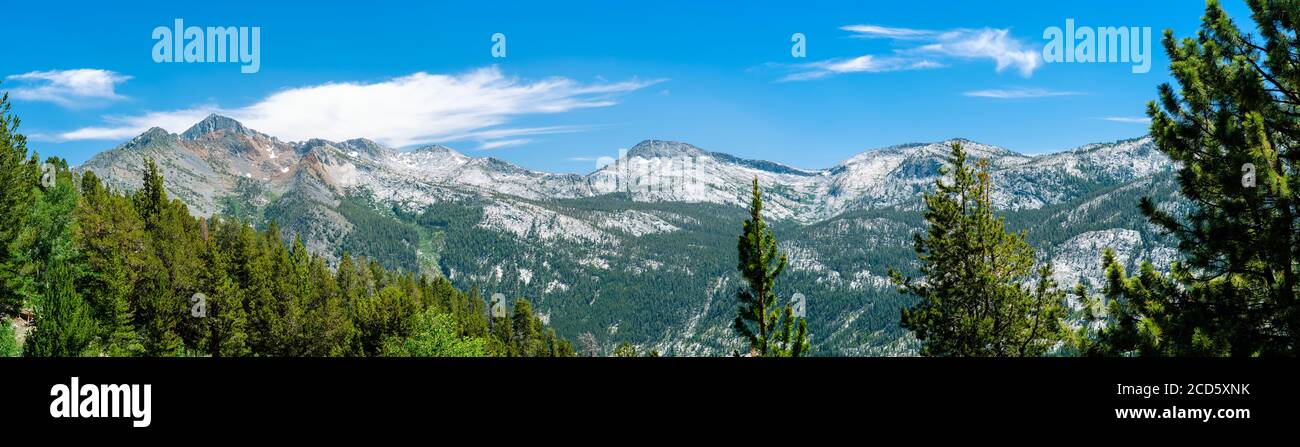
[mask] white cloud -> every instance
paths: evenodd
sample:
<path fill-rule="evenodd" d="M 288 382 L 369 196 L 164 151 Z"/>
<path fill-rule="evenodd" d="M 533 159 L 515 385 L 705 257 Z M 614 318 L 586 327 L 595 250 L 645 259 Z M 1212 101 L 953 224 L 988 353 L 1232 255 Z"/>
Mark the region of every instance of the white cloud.
<path fill-rule="evenodd" d="M 853 37 L 864 38 L 916 39 L 933 35 L 934 31 L 903 28 L 886 27 L 874 25 L 849 25 L 839 28 L 842 30 L 854 33 Z"/>
<path fill-rule="evenodd" d="M 854 38 L 883 39 L 910 42 L 917 46 L 895 50 L 890 56 L 868 55 L 845 59 L 832 59 L 797 66 L 798 71 L 782 79 L 787 81 L 819 79 L 838 74 L 864 72 L 871 73 L 928 68 L 936 68 L 946 66 L 950 60 L 992 60 L 998 73 L 1010 68 L 1015 69 L 1022 77 L 1028 77 L 1042 65 L 1040 52 L 1031 46 L 1011 36 L 1009 29 L 982 28 L 977 29 L 929 30 L 863 25 L 847 25 L 839 29 L 852 33 Z"/>
<path fill-rule="evenodd" d="M 486 150 L 499 148 L 520 145 L 528 143 L 532 140 L 526 139 L 508 139 L 506 140 L 498 140 L 486 141 L 480 144 L 479 150 Z"/>
<path fill-rule="evenodd" d="M 51 102 L 64 107 L 75 108 L 98 106 L 111 101 L 126 99 L 115 91 L 116 85 L 131 79 L 131 77 L 107 70 L 97 69 L 73 69 L 67 70 L 37 71 L 21 74 L 6 76 L 6 80 L 18 84 L 9 92 L 14 98 L 19 100 Z"/>
<path fill-rule="evenodd" d="M 159 127 L 174 132 L 179 132 L 184 130 L 213 113 L 222 112 L 218 107 L 209 105 L 180 110 L 161 112 L 147 112 L 143 114 L 134 116 L 109 116 L 105 117 L 106 124 L 99 126 L 85 127 L 40 139 L 56 141 L 95 140 L 114 140 L 131 138 L 153 127 Z"/>
<path fill-rule="evenodd" d="M 181 132 L 210 113 L 219 113 L 239 120 L 250 127 L 289 141 L 298 141 L 314 138 L 337 140 L 365 137 L 396 147 L 430 143 L 474 139 L 484 142 L 528 135 L 581 131 L 583 126 L 561 126 L 526 128 L 505 127 L 515 118 L 526 115 L 553 114 L 579 109 L 612 106 L 617 96 L 657 84 L 663 80 L 584 84 L 565 78 L 552 78 L 530 81 L 506 76 L 495 66 L 457 74 L 432 74 L 422 72 L 373 83 L 339 82 L 282 90 L 246 107 L 231 109 L 208 106 L 168 112 L 153 112 L 131 117 L 106 117 L 107 125 L 83 128 L 56 135 L 59 140 L 117 139 L 133 136 L 155 126 L 174 132 Z"/>
<path fill-rule="evenodd" d="M 529 135 L 542 135 L 580 132 L 599 126 L 583 125 L 565 125 L 563 126 L 528 127 L 478 129 L 449 135 L 440 141 L 478 140 L 482 141 L 508 138 Z"/>
<path fill-rule="evenodd" d="M 1028 77 L 1042 64 L 1040 52 L 1011 36 L 1008 29 L 996 29 L 987 28 L 975 30 L 963 29 L 949 31 L 938 34 L 936 42 L 920 47 L 919 52 L 934 53 L 965 59 L 990 59 L 996 62 L 996 71 L 1000 72 L 1012 66 L 1024 77 Z"/>
<path fill-rule="evenodd" d="M 1150 123 L 1151 119 L 1148 117 L 1115 116 L 1114 116 L 1100 118 L 1107 121 L 1126 123 L 1144 123 Z"/>
<path fill-rule="evenodd" d="M 835 59 L 810 63 L 801 66 L 802 70 L 786 76 L 783 81 L 797 81 L 817 79 L 837 74 L 865 72 L 870 73 L 936 68 L 943 66 L 935 61 L 923 59 L 914 59 L 898 57 L 877 57 L 870 54 L 849 59 Z"/>
<path fill-rule="evenodd" d="M 970 91 L 963 93 L 964 96 L 975 97 L 999 99 L 1014 99 L 1037 98 L 1050 97 L 1073 96 L 1080 95 L 1080 92 L 1050 90 L 1038 88 L 1010 88 L 1008 89 L 994 89 Z"/>

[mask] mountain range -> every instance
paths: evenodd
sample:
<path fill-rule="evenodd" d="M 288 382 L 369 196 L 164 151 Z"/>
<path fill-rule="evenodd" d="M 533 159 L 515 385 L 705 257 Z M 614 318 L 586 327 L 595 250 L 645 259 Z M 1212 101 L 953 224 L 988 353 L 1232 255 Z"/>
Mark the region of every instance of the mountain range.
<path fill-rule="evenodd" d="M 1176 255 L 1170 242 L 1148 225 L 1135 206 L 1141 196 L 1156 196 L 1171 207 L 1180 204 L 1171 164 L 1148 137 L 1084 146 L 1056 153 L 1032 156 L 964 139 L 906 144 L 865 151 L 827 169 L 803 169 L 767 161 L 745 159 L 676 142 L 647 139 L 587 175 L 537 172 L 491 157 L 472 157 L 438 144 L 402 152 L 367 140 L 285 142 L 215 114 L 177 135 L 156 127 L 87 161 L 76 169 L 95 172 L 111 187 L 129 191 L 140 187 L 145 158 L 157 161 L 170 194 L 186 203 L 194 214 L 234 216 L 262 226 L 275 221 L 287 238 L 301 237 L 309 249 L 334 261 L 344 252 L 373 258 L 390 267 L 449 277 L 458 287 L 530 298 L 542 318 L 570 340 L 588 332 L 607 349 L 625 341 L 669 355 L 720 355 L 738 349 L 740 341 L 731 331 L 736 287 L 735 246 L 754 177 L 764 188 L 766 213 L 791 264 L 779 283 L 778 294 L 785 299 L 797 292 L 807 297 L 811 339 L 817 355 L 900 355 L 914 352 L 915 342 L 897 323 L 899 309 L 911 303 L 886 280 L 887 268 L 914 269 L 911 235 L 922 228 L 920 195 L 933 187 L 952 143 L 962 143 L 972 159 L 987 159 L 995 188 L 994 200 L 1012 229 L 1024 230 L 1043 261 L 1051 261 L 1061 285 L 1100 283 L 1100 250 L 1113 247 L 1130 269 L 1144 259 L 1166 267 Z"/>

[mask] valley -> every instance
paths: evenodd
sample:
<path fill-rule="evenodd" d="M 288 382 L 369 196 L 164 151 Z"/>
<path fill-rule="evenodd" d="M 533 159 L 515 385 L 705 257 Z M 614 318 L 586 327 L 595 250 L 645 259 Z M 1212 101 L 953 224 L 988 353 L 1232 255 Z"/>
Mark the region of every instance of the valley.
<path fill-rule="evenodd" d="M 588 175 L 540 173 L 492 157 L 472 157 L 440 144 L 402 152 L 367 140 L 285 142 L 214 114 L 180 135 L 155 128 L 86 162 L 77 170 L 96 172 L 110 187 L 129 191 L 140 187 L 140 168 L 147 157 L 157 161 L 170 193 L 184 201 L 195 214 L 235 216 L 263 227 L 274 220 L 288 241 L 300 236 L 308 249 L 334 263 L 345 252 L 378 260 L 384 266 L 449 278 L 458 288 L 530 298 L 538 316 L 569 340 L 589 333 L 607 353 L 624 341 L 668 355 L 725 355 L 742 348 L 731 328 L 739 277 L 735 272 L 735 246 L 748 196 L 748 182 L 756 176 L 765 189 L 766 211 L 791 265 L 778 283 L 778 295 L 786 300 L 796 292 L 807 296 L 812 354 L 893 356 L 915 353 L 915 342 L 898 324 L 899 309 L 910 304 L 887 280 L 888 268 L 911 269 L 913 233 L 921 227 L 920 194 L 932 187 L 951 142 L 960 141 L 973 158 L 987 158 L 991 162 L 995 204 L 1005 212 L 1009 228 L 1026 232 L 1042 261 L 1051 261 L 1062 287 L 1098 283 L 1101 277 L 1100 250 L 1113 247 L 1130 269 L 1145 259 L 1166 267 L 1175 253 L 1170 242 L 1148 225 L 1135 204 L 1144 195 L 1179 201 L 1171 163 L 1145 138 L 1089 145 L 1057 153 L 1031 156 L 966 140 L 906 144 L 865 151 L 828 169 L 804 169 L 712 152 L 684 143 L 650 140 L 635 145 L 622 157 Z"/>

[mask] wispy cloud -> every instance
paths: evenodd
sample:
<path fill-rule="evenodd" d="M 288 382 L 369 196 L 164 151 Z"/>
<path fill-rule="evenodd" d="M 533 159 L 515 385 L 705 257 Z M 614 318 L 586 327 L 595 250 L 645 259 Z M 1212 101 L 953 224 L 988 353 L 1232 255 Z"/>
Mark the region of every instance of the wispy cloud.
<path fill-rule="evenodd" d="M 660 79 L 585 84 L 559 77 L 531 81 L 504 75 L 495 65 L 458 74 L 433 74 L 422 72 L 373 83 L 339 82 L 282 90 L 246 107 L 228 109 L 215 106 L 202 106 L 182 110 L 151 112 L 133 116 L 106 117 L 103 125 L 86 127 L 54 135 L 55 140 L 119 139 L 132 136 L 155 126 L 179 133 L 210 113 L 219 113 L 239 120 L 251 127 L 291 141 L 318 137 L 337 140 L 366 137 L 394 147 L 473 139 L 486 146 L 502 147 L 527 135 L 581 131 L 582 126 L 561 126 L 522 128 L 507 126 L 516 118 L 529 115 L 554 114 L 580 109 L 613 106 L 620 96 L 665 81 Z"/>
<path fill-rule="evenodd" d="M 107 140 L 117 140 L 131 138 L 152 127 L 160 127 L 175 132 L 179 132 L 184 130 L 213 113 L 222 112 L 217 106 L 206 105 L 193 108 L 169 111 L 154 111 L 132 116 L 105 116 L 103 125 L 85 127 L 52 135 L 44 134 L 32 135 L 32 139 L 47 141 Z"/>
<path fill-rule="evenodd" d="M 616 157 L 622 157 L 628 149 L 626 148 L 619 148 L 611 151 L 610 155 L 600 156 L 576 156 L 568 157 L 566 160 L 573 162 L 595 163 L 598 170 L 608 165 L 616 162 Z"/>
<path fill-rule="evenodd" d="M 926 37 L 933 36 L 935 32 L 927 30 L 888 27 L 862 24 L 863 25 L 850 25 L 842 27 L 839 29 L 853 33 L 852 37 L 861 38 L 882 38 L 906 40 L 913 39 L 918 39 Z"/>
<path fill-rule="evenodd" d="M 1008 89 L 994 89 L 970 91 L 963 93 L 963 96 L 999 99 L 1020 99 L 1033 98 L 1056 97 L 1081 95 L 1081 92 L 1051 90 L 1039 88 L 1010 88 Z"/>
<path fill-rule="evenodd" d="M 945 67 L 956 61 L 983 60 L 993 61 L 997 72 L 1013 69 L 1024 77 L 1030 77 L 1034 71 L 1043 64 L 1038 50 L 1011 35 L 1009 29 L 996 29 L 992 28 L 972 29 L 931 30 L 888 27 L 866 24 L 844 26 L 839 29 L 852 33 L 850 37 L 868 39 L 886 39 L 909 43 L 915 46 L 898 49 L 888 55 L 866 55 L 849 58 L 831 59 L 793 66 L 795 72 L 784 77 L 782 81 L 795 81 L 819 79 L 846 73 L 872 73 Z"/>
<path fill-rule="evenodd" d="M 943 32 L 938 34 L 935 42 L 918 48 L 916 52 L 939 54 L 962 59 L 984 59 L 993 60 L 997 71 L 1001 72 L 1008 68 L 1014 68 L 1022 77 L 1029 77 L 1042 63 L 1040 52 L 1021 41 L 1011 36 L 1009 29 L 985 29 L 961 29 Z"/>
<path fill-rule="evenodd" d="M 450 133 L 439 141 L 453 141 L 476 140 L 481 142 L 493 140 L 506 139 L 523 136 L 574 133 L 600 127 L 596 125 L 564 125 L 560 126 L 528 127 L 495 128 L 485 129 L 475 129 L 459 133 Z"/>
<path fill-rule="evenodd" d="M 17 84 L 10 92 L 13 98 L 19 100 L 51 102 L 67 108 L 82 108 L 99 106 L 114 101 L 127 99 L 116 92 L 116 86 L 132 78 L 106 69 L 74 69 L 67 70 L 36 71 L 27 73 L 6 76 L 5 80 Z"/>
<path fill-rule="evenodd" d="M 1140 123 L 1144 124 L 1152 122 L 1151 121 L 1150 117 L 1127 116 L 1111 116 L 1107 117 L 1100 118 L 1100 119 L 1108 121 L 1123 123 L 1133 123 L 1135 124 Z"/>
<path fill-rule="evenodd" d="M 505 140 L 498 140 L 486 141 L 480 144 L 479 150 L 488 150 L 525 144 L 530 142 L 530 139 L 507 139 Z"/>
<path fill-rule="evenodd" d="M 873 73 L 934 68 L 943 67 L 939 62 L 923 59 L 915 59 L 903 57 L 877 57 L 870 54 L 849 59 L 835 59 L 810 63 L 800 66 L 801 70 L 783 77 L 783 81 L 800 81 L 817 79 L 840 74 L 851 73 Z"/>

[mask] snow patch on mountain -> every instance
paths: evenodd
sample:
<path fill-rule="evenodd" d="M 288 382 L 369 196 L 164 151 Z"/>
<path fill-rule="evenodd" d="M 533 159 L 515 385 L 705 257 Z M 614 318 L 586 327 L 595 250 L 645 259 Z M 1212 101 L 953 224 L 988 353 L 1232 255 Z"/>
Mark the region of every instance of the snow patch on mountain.
<path fill-rule="evenodd" d="M 496 230 L 512 234 L 520 238 L 533 238 L 545 241 L 563 240 L 572 242 L 605 244 L 614 243 L 616 239 L 587 222 L 535 205 L 519 202 L 511 202 L 501 201 L 484 206 L 482 219 L 478 225 L 482 228 Z"/>
<path fill-rule="evenodd" d="M 793 271 L 799 271 L 817 273 L 821 273 L 834 272 L 825 265 L 821 263 L 817 254 L 816 250 L 798 245 L 792 242 L 779 242 L 779 246 L 782 253 L 786 255 L 789 269 Z"/>
<path fill-rule="evenodd" d="M 632 236 L 639 236 L 677 231 L 679 228 L 654 215 L 645 212 L 630 210 L 625 210 L 617 213 L 598 213 L 595 217 L 595 224 L 601 228 L 618 230 Z"/>
<path fill-rule="evenodd" d="M 867 270 L 861 270 L 853 274 L 848 286 L 851 290 L 880 289 L 887 289 L 892 287 L 892 282 L 888 277 L 875 274 Z"/>
<path fill-rule="evenodd" d="M 1073 237 L 1058 246 L 1052 260 L 1054 269 L 1053 279 L 1068 289 L 1079 283 L 1082 278 L 1090 278 L 1095 279 L 1104 277 L 1101 260 L 1103 250 L 1109 248 L 1115 250 L 1117 259 L 1122 265 L 1129 265 L 1134 256 L 1140 256 L 1139 250 L 1142 243 L 1140 233 L 1127 229 L 1110 229 L 1083 233 Z"/>
<path fill-rule="evenodd" d="M 555 279 L 548 283 L 543 292 L 548 294 L 556 291 L 563 292 L 568 290 L 569 286 L 557 279 Z"/>

